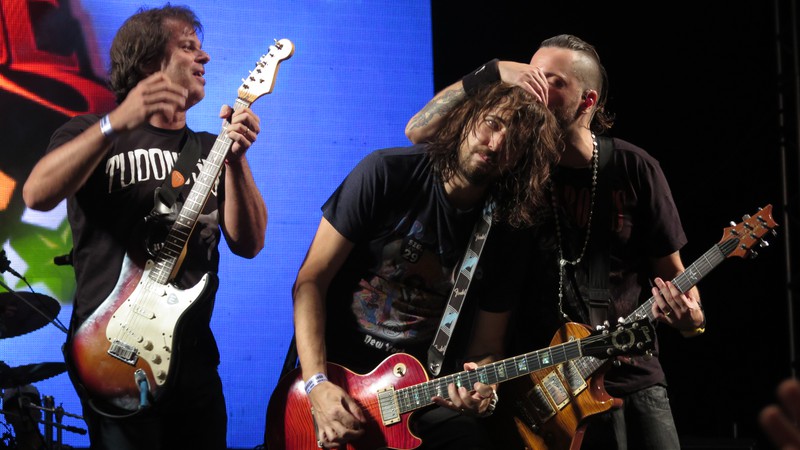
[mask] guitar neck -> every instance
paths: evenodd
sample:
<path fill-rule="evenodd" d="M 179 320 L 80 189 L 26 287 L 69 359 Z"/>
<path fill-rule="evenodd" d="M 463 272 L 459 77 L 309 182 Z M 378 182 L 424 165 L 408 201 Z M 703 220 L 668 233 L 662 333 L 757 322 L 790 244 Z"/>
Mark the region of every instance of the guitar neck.
<path fill-rule="evenodd" d="M 727 258 L 727 256 L 738 244 L 739 240 L 736 238 L 731 238 L 719 243 L 715 245 L 706 252 L 696 261 L 689 266 L 679 275 L 672 280 L 673 285 L 683 294 L 694 286 L 716 267 Z M 625 320 L 626 323 L 631 322 L 646 316 L 651 322 L 655 320 L 652 310 L 652 306 L 656 299 L 651 296 L 648 300 L 641 305 L 631 314 Z"/>
<path fill-rule="evenodd" d="M 184 203 L 177 218 L 167 236 L 163 247 L 156 257 L 155 264 L 150 273 L 150 279 L 161 284 L 165 284 L 170 280 L 171 276 L 182 260 L 182 256 L 188 240 L 212 190 L 216 187 L 218 178 L 225 160 L 232 146 L 233 142 L 228 136 L 227 130 L 230 124 L 227 120 L 223 120 L 222 129 L 203 164 L 200 173 L 194 181 L 194 185 Z M 250 102 L 237 98 L 233 108 L 237 111 L 250 106 Z"/>
<path fill-rule="evenodd" d="M 576 340 L 482 366 L 474 370 L 465 371 L 435 379 L 431 381 L 400 389 L 394 392 L 400 415 L 432 404 L 431 397 L 438 396 L 449 399 L 447 386 L 452 383 L 457 387 L 464 387 L 471 390 L 476 382 L 487 384 L 495 384 L 525 375 L 535 371 L 565 362 L 583 356 L 581 340 Z"/>
<path fill-rule="evenodd" d="M 697 260 L 687 267 L 685 271 L 671 281 L 683 294 L 690 289 L 722 262 L 723 262 L 740 241 L 736 238 L 731 238 L 714 245 Z M 646 317 L 652 322 L 656 320 L 651 308 L 656 299 L 651 296 L 647 301 L 643 303 L 632 313 L 623 320 L 626 324 Z M 574 362 L 582 375 L 586 378 L 602 366 L 605 361 L 592 357 L 584 357 Z"/>

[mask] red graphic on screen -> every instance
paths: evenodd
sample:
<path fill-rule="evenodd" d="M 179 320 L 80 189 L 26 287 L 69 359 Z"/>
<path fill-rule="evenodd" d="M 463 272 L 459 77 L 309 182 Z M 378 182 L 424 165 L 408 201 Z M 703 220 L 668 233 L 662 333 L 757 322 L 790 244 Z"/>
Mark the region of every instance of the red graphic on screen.
<path fill-rule="evenodd" d="M 0 142 L 0 245 L 9 240 L 11 245 L 31 266 L 34 261 L 28 259 L 24 247 L 33 247 L 37 241 L 61 240 L 60 244 L 51 249 L 54 255 L 41 255 L 48 261 L 70 247 L 71 238 L 60 235 L 50 236 L 46 233 L 53 231 L 19 222 L 25 208 L 21 193 L 22 187 L 33 166 L 45 153 L 51 134 L 69 118 L 79 114 L 108 112 L 115 106 L 114 96 L 107 88 L 104 80 L 97 76 L 91 61 L 89 49 L 96 48 L 96 42 L 87 42 L 85 30 L 89 30 L 89 23 L 82 24 L 74 12 L 79 10 L 78 0 L 1 0 L 0 5 L 0 116 L 0 132 L 4 137 Z"/>

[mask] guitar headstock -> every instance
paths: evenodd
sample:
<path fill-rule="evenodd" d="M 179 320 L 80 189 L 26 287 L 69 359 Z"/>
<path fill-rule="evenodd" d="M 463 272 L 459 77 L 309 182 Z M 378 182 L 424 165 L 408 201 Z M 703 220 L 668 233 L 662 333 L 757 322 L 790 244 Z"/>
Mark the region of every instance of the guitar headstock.
<path fill-rule="evenodd" d="M 238 88 L 238 98 L 250 104 L 263 95 L 271 93 L 274 87 L 277 71 L 281 62 L 289 58 L 293 55 L 295 47 L 293 43 L 287 39 L 275 40 L 275 44 L 270 46 L 268 52 L 260 58 L 255 67 L 243 81 L 242 85 Z"/>
<path fill-rule="evenodd" d="M 761 247 L 765 247 L 769 245 L 764 236 L 768 233 L 777 234 L 774 230 L 778 225 L 773 219 L 771 215 L 773 205 L 769 204 L 761 209 L 753 216 L 747 215 L 743 216 L 743 221 L 738 224 L 731 222 L 731 226 L 724 229 L 723 238 L 718 244 L 726 257 L 736 256 L 741 257 L 754 257 L 758 255 L 752 248 L 757 244 Z"/>
<path fill-rule="evenodd" d="M 655 346 L 656 332 L 654 326 L 647 317 L 636 321 L 618 324 L 612 329 L 604 328 L 581 340 L 581 347 L 584 355 L 600 358 L 623 355 L 641 355 L 653 350 Z"/>

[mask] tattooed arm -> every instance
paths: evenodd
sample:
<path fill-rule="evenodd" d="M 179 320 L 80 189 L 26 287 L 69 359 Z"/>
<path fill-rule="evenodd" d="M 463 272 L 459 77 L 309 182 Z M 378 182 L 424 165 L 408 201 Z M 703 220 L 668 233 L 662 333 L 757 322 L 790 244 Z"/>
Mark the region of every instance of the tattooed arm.
<path fill-rule="evenodd" d="M 439 129 L 442 117 L 466 96 L 462 83 L 460 80 L 441 91 L 410 119 L 405 129 L 406 136 L 415 144 L 428 140 L 435 132 Z"/>

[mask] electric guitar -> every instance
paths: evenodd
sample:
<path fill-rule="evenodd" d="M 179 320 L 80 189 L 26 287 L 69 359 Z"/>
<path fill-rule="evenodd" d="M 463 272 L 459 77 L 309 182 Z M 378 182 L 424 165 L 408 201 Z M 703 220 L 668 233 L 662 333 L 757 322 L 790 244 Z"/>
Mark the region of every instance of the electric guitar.
<path fill-rule="evenodd" d="M 605 391 L 603 376 L 610 366 L 606 361 L 590 356 L 585 356 L 548 369 L 539 370 L 502 386 L 500 395 L 504 398 L 514 398 L 513 412 L 516 429 L 526 448 L 532 450 L 579 450 L 588 420 L 592 416 L 622 406 L 622 400 L 612 397 Z M 769 232 L 775 233 L 774 229 L 777 225 L 771 216 L 772 205 L 766 205 L 753 217 L 746 215 L 741 223 L 725 228 L 722 239 L 672 281 L 681 292 L 685 292 L 695 285 L 716 266 L 729 257 L 754 257 L 753 246 L 758 243 L 763 247 L 769 244 L 762 238 Z M 580 339 L 588 333 L 587 329 L 567 324 L 559 330 L 551 341 L 551 346 L 574 339 Z M 623 321 L 632 322 L 645 318 L 651 322 L 655 320 L 651 309 L 655 300 L 652 296 Z M 492 420 L 505 420 L 496 413 Z"/>
<path fill-rule="evenodd" d="M 414 449 L 422 443 L 409 429 L 409 416 L 416 410 L 433 404 L 431 399 L 434 395 L 449 399 L 447 386 L 452 383 L 472 389 L 475 382 L 494 384 L 522 376 L 534 371 L 587 355 L 602 358 L 624 354 L 642 354 L 654 349 L 655 328 L 648 320 L 620 324 L 613 330 L 600 330 L 579 339 L 482 366 L 476 369 L 446 376 L 430 381 L 422 364 L 410 354 L 400 353 L 388 357 L 369 374 L 360 375 L 334 363 L 327 363 L 327 378 L 341 387 L 358 403 L 368 420 L 364 435 L 343 447 L 349 450 L 369 450 L 385 447 L 396 449 Z M 281 378 L 270 399 L 267 414 L 267 442 L 269 450 L 318 450 L 316 427 L 304 386 L 300 367 Z"/>
<path fill-rule="evenodd" d="M 224 120 L 222 129 L 187 198 L 158 253 L 142 265 L 130 251 L 125 255 L 118 280 L 112 292 L 76 331 L 66 348 L 70 370 L 85 390 L 93 409 L 115 415 L 133 415 L 161 398 L 168 390 L 177 368 L 183 318 L 197 305 L 211 300 L 219 284 L 215 273 L 206 273 L 198 283 L 189 289 L 183 290 L 171 284 L 185 256 L 187 241 L 214 186 L 233 142 L 227 135 L 228 122 Z M 255 100 L 272 91 L 279 64 L 293 55 L 295 45 L 286 38 L 269 47 L 269 52 L 262 56 L 238 90 L 234 110 L 250 107 Z"/>

